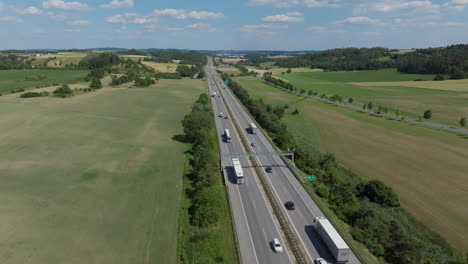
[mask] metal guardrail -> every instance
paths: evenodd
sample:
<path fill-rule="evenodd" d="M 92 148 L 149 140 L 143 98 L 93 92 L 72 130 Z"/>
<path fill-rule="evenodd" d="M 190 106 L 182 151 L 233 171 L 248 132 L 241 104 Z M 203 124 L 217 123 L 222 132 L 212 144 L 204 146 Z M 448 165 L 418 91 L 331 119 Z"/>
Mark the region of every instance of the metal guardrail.
<path fill-rule="evenodd" d="M 265 157 L 265 156 L 269 157 L 274 156 L 290 156 L 294 155 L 294 152 L 248 152 L 244 153 L 239 153 L 225 154 L 221 154 L 221 157 L 224 158 L 246 157 L 255 157 L 260 156 Z"/>
<path fill-rule="evenodd" d="M 288 242 L 288 244 L 296 259 L 296 262 L 300 264 L 311 264 L 305 256 L 305 250 L 303 247 L 302 243 L 300 243 L 296 233 L 293 231 L 291 226 L 285 215 L 279 202 L 276 198 L 273 192 L 272 188 L 266 179 L 264 172 L 260 170 L 257 162 L 251 155 L 249 158 L 252 163 L 270 203 L 284 233 Z M 249 145 L 245 136 L 241 133 L 241 129 L 235 118 L 232 118 L 234 126 L 240 136 L 241 141 L 247 150 Z M 218 89 L 229 113 L 231 117 L 234 117 L 233 113 L 230 107 L 226 102 L 224 97 L 221 92 L 217 83 L 215 82 Z"/>

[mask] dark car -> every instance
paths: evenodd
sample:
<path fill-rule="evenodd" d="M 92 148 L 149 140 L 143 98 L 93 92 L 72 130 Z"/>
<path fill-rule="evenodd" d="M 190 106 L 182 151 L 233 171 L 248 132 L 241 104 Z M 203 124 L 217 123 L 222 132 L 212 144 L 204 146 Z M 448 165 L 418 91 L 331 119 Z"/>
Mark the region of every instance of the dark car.
<path fill-rule="evenodd" d="M 265 172 L 272 173 L 273 169 L 272 171 L 272 167 L 268 167 L 264 170 L 267 171 Z"/>
<path fill-rule="evenodd" d="M 292 201 L 288 201 L 285 203 L 285 207 L 289 210 L 293 210 L 295 209 L 295 205 Z"/>
<path fill-rule="evenodd" d="M 251 145 L 252 147 L 256 147 L 256 143 L 254 142 L 252 142 Z"/>

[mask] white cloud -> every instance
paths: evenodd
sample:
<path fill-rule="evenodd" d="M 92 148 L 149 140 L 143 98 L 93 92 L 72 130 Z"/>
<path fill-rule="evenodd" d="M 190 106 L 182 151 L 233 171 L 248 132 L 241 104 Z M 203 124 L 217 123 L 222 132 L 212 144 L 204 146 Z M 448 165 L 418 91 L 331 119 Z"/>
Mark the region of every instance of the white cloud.
<path fill-rule="evenodd" d="M 246 3 L 251 6 L 266 5 L 270 5 L 279 8 L 290 8 L 295 6 L 299 6 L 308 8 L 329 7 L 337 7 L 338 5 L 334 3 L 332 3 L 332 1 L 323 0 L 319 1 L 315 0 L 250 0 Z"/>
<path fill-rule="evenodd" d="M 42 7 L 48 9 L 58 9 L 74 11 L 86 11 L 91 9 L 87 4 L 79 2 L 66 2 L 62 0 L 50 0 L 42 2 Z"/>
<path fill-rule="evenodd" d="M 460 12 L 463 12 L 466 6 L 467 8 L 468 6 L 468 0 L 451 0 L 449 1 L 443 5 L 446 8 Z"/>
<path fill-rule="evenodd" d="M 65 29 L 62 31 L 69 33 L 78 33 L 83 31 L 80 29 Z"/>
<path fill-rule="evenodd" d="M 89 21 L 85 20 L 73 20 L 75 21 L 70 21 L 66 23 L 69 25 L 74 25 L 79 26 L 88 25 L 89 23 Z"/>
<path fill-rule="evenodd" d="M 297 12 L 289 12 L 291 13 L 284 14 L 280 14 L 264 17 L 262 20 L 266 22 L 303 22 L 305 18 L 301 17 L 304 14 Z"/>
<path fill-rule="evenodd" d="M 54 20 L 61 21 L 69 19 L 70 18 L 66 15 L 61 13 L 48 12 L 47 14 L 47 18 L 48 16 L 49 18 Z"/>
<path fill-rule="evenodd" d="M 245 25 L 240 28 L 239 27 L 236 31 L 251 33 L 256 33 L 266 35 L 274 35 L 278 33 L 272 30 L 279 29 L 287 29 L 289 25 L 281 24 L 259 24 L 257 25 Z"/>
<path fill-rule="evenodd" d="M 197 30 L 203 32 L 219 32 L 222 31 L 218 29 L 213 27 L 208 24 L 204 23 L 195 23 L 187 26 L 187 28 Z"/>
<path fill-rule="evenodd" d="M 357 16 L 359 17 L 350 17 L 343 20 L 338 21 L 334 22 L 335 25 L 354 24 L 368 24 L 381 25 L 384 23 L 379 20 L 375 19 L 370 19 L 372 18 L 361 16 Z"/>
<path fill-rule="evenodd" d="M 14 8 L 16 13 L 22 15 L 38 15 L 42 14 L 42 10 L 39 9 L 33 6 L 31 6 L 24 9 L 18 9 Z"/>
<path fill-rule="evenodd" d="M 107 17 L 106 21 L 110 23 L 127 24 L 143 24 L 154 23 L 158 21 L 159 20 L 155 17 L 145 16 L 139 14 L 133 13 L 127 13 L 123 14 L 118 14 L 113 16 Z"/>
<path fill-rule="evenodd" d="M 312 26 L 308 28 L 307 27 L 306 31 L 310 31 L 318 33 L 344 33 L 347 32 L 341 29 L 329 29 L 325 27 L 321 26 Z"/>
<path fill-rule="evenodd" d="M 167 9 L 159 10 L 157 9 L 153 11 L 153 15 L 158 16 L 167 16 L 182 20 L 187 19 L 203 20 L 224 18 L 224 16 L 222 13 L 218 13 L 205 11 L 193 11 L 187 12 L 186 10 L 182 9 Z"/>
<path fill-rule="evenodd" d="M 20 18 L 12 16 L 7 16 L 5 17 L 0 17 L 0 22 L 8 22 L 21 23 L 25 22 Z"/>
<path fill-rule="evenodd" d="M 3 5 L 4 6 L 2 2 L 0 2 L 0 11 L 4 10 L 3 9 Z"/>
<path fill-rule="evenodd" d="M 102 8 L 118 9 L 123 8 L 130 8 L 134 6 L 134 1 L 132 0 L 124 0 L 120 1 L 116 0 L 111 0 L 111 2 L 107 4 L 103 4 L 99 6 Z"/>

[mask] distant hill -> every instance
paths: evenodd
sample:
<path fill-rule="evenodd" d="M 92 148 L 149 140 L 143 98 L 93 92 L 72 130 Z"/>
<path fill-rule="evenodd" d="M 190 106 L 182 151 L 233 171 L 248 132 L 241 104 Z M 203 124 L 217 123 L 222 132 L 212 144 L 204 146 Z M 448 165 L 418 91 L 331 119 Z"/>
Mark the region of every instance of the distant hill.
<path fill-rule="evenodd" d="M 370 70 L 390 68 L 396 68 L 401 72 L 408 73 L 431 74 L 442 74 L 449 75 L 453 79 L 460 79 L 468 77 L 468 45 L 461 44 L 444 47 L 408 50 L 403 51 L 399 50 L 393 50 L 380 47 L 372 48 L 353 48 L 333 49 L 314 53 L 310 53 L 290 58 L 281 59 L 276 62 L 276 66 L 291 68 L 302 67 L 319 68 L 332 71 L 341 70 Z"/>

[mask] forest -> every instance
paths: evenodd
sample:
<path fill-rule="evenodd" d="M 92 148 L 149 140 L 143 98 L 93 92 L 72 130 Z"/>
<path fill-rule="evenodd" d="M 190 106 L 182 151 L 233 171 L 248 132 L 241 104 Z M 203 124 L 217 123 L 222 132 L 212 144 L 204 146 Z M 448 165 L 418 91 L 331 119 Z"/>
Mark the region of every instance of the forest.
<path fill-rule="evenodd" d="M 403 53 L 393 50 L 380 47 L 370 48 L 355 48 L 333 49 L 315 53 L 306 54 L 290 58 L 280 59 L 275 64 L 280 67 L 293 68 L 301 67 L 318 68 L 331 71 L 346 70 L 344 71 L 361 70 L 373 70 L 389 68 L 395 68 L 402 73 L 425 74 L 435 74 L 448 75 L 452 79 L 462 79 L 468 77 L 468 45 L 453 45 L 445 47 L 418 49 Z"/>

